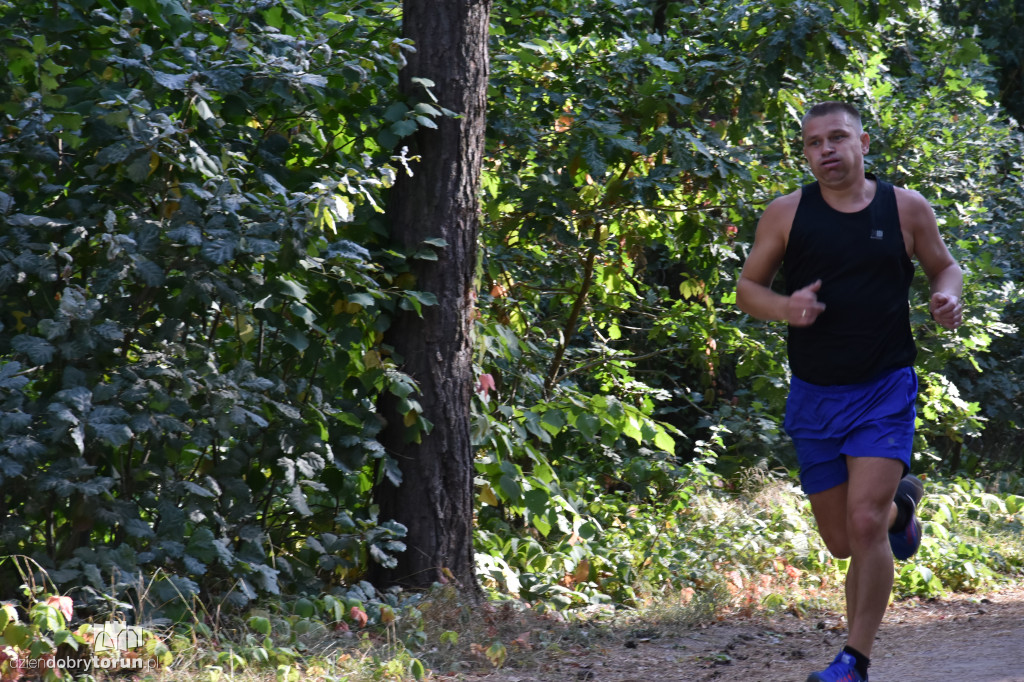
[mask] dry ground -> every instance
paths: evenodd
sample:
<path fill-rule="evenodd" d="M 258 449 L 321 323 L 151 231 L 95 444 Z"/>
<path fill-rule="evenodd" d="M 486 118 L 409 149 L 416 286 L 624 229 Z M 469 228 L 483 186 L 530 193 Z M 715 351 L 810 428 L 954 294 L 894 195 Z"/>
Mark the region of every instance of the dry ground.
<path fill-rule="evenodd" d="M 732 617 L 708 624 L 667 632 L 662 628 L 645 633 L 612 631 L 599 637 L 593 644 L 566 644 L 527 656 L 510 653 L 509 660 L 500 671 L 468 671 L 446 678 L 487 682 L 557 682 L 577 680 L 596 682 L 700 682 L 709 680 L 755 682 L 803 682 L 811 671 L 825 667 L 845 641 L 842 620 L 836 613 L 823 612 L 799 617 L 795 615 Z M 888 611 L 875 646 L 870 682 L 1024 682 L 1024 585 L 982 595 L 955 595 L 945 599 L 895 603 Z"/>

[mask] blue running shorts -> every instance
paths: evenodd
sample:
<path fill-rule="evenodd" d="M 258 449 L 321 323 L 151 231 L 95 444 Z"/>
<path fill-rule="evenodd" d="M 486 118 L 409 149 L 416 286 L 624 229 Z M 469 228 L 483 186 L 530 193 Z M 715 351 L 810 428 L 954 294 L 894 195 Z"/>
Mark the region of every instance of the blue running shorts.
<path fill-rule="evenodd" d="M 807 495 L 822 492 L 848 480 L 846 456 L 893 458 L 904 463 L 904 474 L 909 473 L 916 415 L 917 377 L 912 367 L 905 367 L 887 373 L 874 380 L 856 384 L 832 386 L 818 386 L 792 376 L 783 428 L 793 441 L 797 452 L 802 488 Z"/>

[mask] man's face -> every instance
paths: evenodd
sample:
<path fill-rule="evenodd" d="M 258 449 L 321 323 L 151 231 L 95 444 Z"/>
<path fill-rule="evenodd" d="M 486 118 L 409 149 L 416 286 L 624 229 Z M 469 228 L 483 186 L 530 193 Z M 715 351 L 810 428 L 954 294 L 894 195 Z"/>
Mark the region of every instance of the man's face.
<path fill-rule="evenodd" d="M 805 123 L 803 131 L 804 152 L 815 178 L 823 185 L 831 187 L 843 185 L 846 181 L 854 181 L 863 177 L 863 158 L 868 149 L 868 135 L 864 133 L 859 124 L 846 113 L 841 111 L 809 119 Z"/>

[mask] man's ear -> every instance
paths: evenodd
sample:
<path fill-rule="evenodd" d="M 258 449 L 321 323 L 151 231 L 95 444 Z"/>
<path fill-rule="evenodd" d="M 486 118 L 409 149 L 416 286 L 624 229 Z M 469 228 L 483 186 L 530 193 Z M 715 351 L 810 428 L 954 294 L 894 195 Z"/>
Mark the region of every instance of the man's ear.
<path fill-rule="evenodd" d="M 862 150 L 865 154 L 868 152 L 869 146 L 870 137 L 868 133 L 862 132 L 860 136 L 860 140 L 862 145 Z"/>

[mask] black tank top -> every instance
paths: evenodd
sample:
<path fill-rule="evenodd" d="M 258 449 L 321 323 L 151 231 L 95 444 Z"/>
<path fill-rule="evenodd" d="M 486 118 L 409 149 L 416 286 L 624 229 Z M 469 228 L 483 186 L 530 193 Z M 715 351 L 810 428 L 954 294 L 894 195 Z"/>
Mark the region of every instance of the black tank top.
<path fill-rule="evenodd" d="M 789 327 L 788 353 L 792 374 L 805 381 L 819 385 L 853 384 L 870 380 L 887 371 L 912 365 L 917 353 L 909 322 L 908 294 L 915 267 L 907 255 L 901 230 L 894 187 L 876 179 L 876 192 L 870 204 L 863 211 L 844 213 L 834 209 L 824 200 L 817 182 L 804 186 L 787 244 L 783 270 L 788 295 L 821 278 L 822 286 L 817 295 L 827 308 L 810 327 Z"/>

